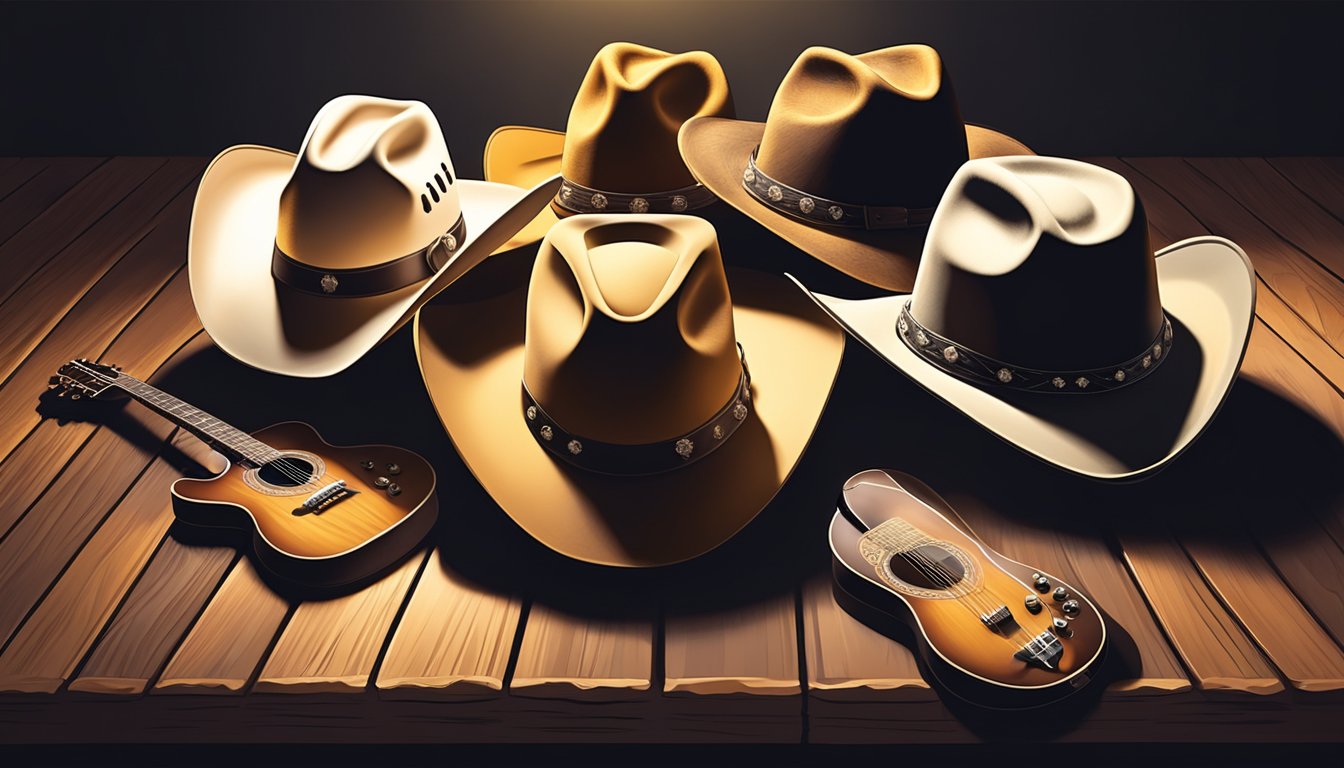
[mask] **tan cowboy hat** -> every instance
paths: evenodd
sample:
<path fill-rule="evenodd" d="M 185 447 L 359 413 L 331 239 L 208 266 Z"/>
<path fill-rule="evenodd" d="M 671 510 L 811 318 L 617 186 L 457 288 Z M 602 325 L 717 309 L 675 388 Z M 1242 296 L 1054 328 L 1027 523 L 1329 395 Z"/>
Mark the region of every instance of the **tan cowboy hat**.
<path fill-rule="evenodd" d="M 932 211 L 954 173 L 967 159 L 1032 153 L 1023 143 L 993 130 L 963 122 L 950 79 L 936 50 L 924 45 L 904 45 L 856 55 L 822 47 L 809 48 L 800 55 L 779 86 L 765 123 L 710 117 L 689 119 L 679 133 L 681 156 L 697 179 L 722 199 L 801 250 L 856 279 L 887 290 L 909 291 Z"/>
<path fill-rule="evenodd" d="M 416 345 L 420 367 L 434 407 L 464 462 L 502 509 L 534 539 L 568 557 L 601 565 L 643 567 L 680 563 L 715 548 L 752 520 L 786 482 L 808 443 L 831 391 L 844 346 L 844 334 L 784 279 L 756 272 L 733 272 L 731 294 L 713 226 L 699 217 L 649 214 L 576 215 L 553 226 L 539 248 L 529 285 L 469 302 L 458 295 L 424 307 L 416 318 Z"/>
<path fill-rule="evenodd" d="M 1042 460 L 1081 475 L 1104 480 L 1133 480 L 1159 469 L 1190 445 L 1213 419 L 1236 376 L 1249 338 L 1255 303 L 1255 273 L 1245 253 L 1232 242 L 1208 235 L 1169 246 L 1154 256 L 1148 244 L 1146 215 L 1127 180 L 1111 171 L 1078 161 L 1044 157 L 1006 157 L 969 161 L 956 175 L 935 214 L 912 294 L 859 301 L 813 296 L 849 332 L 910 378 L 1007 442 Z"/>
<path fill-rule="evenodd" d="M 498 127 L 487 141 L 484 157 L 485 179 L 526 187 L 559 172 L 566 180 L 549 209 L 538 216 L 517 239 L 529 243 L 540 239 L 559 218 L 579 213 L 691 213 L 718 200 L 698 183 L 682 161 L 677 146 L 677 132 L 685 120 L 698 116 L 733 117 L 734 111 L 726 77 L 718 61 L 706 51 L 673 54 L 633 43 L 606 44 L 595 56 L 576 94 L 565 132 L 517 126 Z"/>
<path fill-rule="evenodd" d="M 345 369 L 412 317 L 416 309 L 508 241 L 541 209 L 559 186 L 559 179 L 540 180 L 530 191 L 502 184 L 457 178 L 437 120 L 425 103 L 345 95 L 328 102 L 315 116 L 299 154 L 249 144 L 227 148 L 207 168 L 196 195 L 188 251 L 189 284 L 199 317 L 215 343 L 237 360 L 265 371 L 303 377 L 327 376 Z"/>

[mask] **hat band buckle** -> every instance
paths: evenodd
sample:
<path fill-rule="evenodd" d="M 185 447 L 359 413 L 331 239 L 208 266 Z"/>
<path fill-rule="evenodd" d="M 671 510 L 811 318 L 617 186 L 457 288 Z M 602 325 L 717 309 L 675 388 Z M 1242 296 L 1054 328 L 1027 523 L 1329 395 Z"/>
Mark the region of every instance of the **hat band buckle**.
<path fill-rule="evenodd" d="M 463 241 L 466 233 L 464 217 L 460 215 L 454 225 L 427 245 L 409 254 L 375 266 L 349 269 L 316 268 L 301 262 L 283 251 L 277 243 L 273 245 L 272 274 L 275 279 L 287 286 L 303 292 L 322 296 L 343 297 L 359 297 L 389 293 L 432 277 L 452 255 Z"/>
<path fill-rule="evenodd" d="M 811 225 L 870 230 L 905 229 L 926 226 L 931 221 L 935 208 L 912 208 L 897 206 L 872 206 L 841 202 L 803 191 L 771 177 L 760 170 L 755 161 L 759 146 L 748 156 L 747 166 L 743 173 L 743 186 L 752 197 L 773 210 Z"/>
<path fill-rule="evenodd" d="M 1015 366 L 971 350 L 927 329 L 915 320 L 910 310 L 911 302 L 907 301 L 902 308 L 897 323 L 898 334 L 905 344 L 922 359 L 945 372 L 976 384 L 1027 391 L 1072 394 L 1104 392 L 1128 386 L 1152 374 L 1169 355 L 1173 339 L 1172 324 L 1165 314 L 1158 334 L 1142 352 L 1116 365 L 1083 370 L 1044 370 Z"/>

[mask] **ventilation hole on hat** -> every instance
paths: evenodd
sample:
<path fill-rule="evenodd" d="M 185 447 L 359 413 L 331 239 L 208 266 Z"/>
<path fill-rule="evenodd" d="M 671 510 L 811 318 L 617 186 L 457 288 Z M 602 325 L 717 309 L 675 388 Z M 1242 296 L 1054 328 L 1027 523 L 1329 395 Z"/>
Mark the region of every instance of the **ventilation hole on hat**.
<path fill-rule="evenodd" d="M 435 181 L 439 187 L 440 191 L 445 192 L 447 191 L 447 187 L 444 181 L 440 175 L 436 173 L 434 176 Z"/>
<path fill-rule="evenodd" d="M 454 183 L 454 179 L 447 166 L 446 163 L 441 163 L 441 168 L 449 186 Z"/>
<path fill-rule="evenodd" d="M 439 193 L 433 186 L 426 182 L 426 186 L 429 190 L 434 202 L 436 203 L 440 201 L 440 197 Z"/>
<path fill-rule="evenodd" d="M 420 198 L 422 203 L 422 207 L 425 213 L 431 213 L 431 205 L 426 195 L 422 194 L 421 193 Z"/>

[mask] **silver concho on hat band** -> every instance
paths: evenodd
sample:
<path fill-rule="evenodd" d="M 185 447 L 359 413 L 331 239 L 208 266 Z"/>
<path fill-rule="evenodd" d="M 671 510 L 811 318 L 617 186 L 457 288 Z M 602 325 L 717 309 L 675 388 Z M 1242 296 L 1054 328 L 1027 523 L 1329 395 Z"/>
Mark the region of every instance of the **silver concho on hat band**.
<path fill-rule="evenodd" d="M 657 192 L 633 194 L 594 189 L 564 178 L 554 201 L 556 205 L 572 213 L 683 213 L 704 207 L 716 201 L 717 197 L 700 183 L 682 188 Z"/>
<path fill-rule="evenodd" d="M 915 228 L 928 225 L 936 208 L 911 208 L 895 206 L 872 206 L 841 202 L 795 188 L 764 173 L 755 164 L 758 147 L 748 157 L 747 166 L 743 173 L 743 186 L 755 199 L 773 210 L 812 225 L 872 230 Z"/>
<path fill-rule="evenodd" d="M 373 267 L 346 269 L 317 268 L 298 261 L 280 249 L 278 244 L 273 245 L 272 274 L 275 279 L 289 287 L 303 292 L 340 298 L 369 296 L 392 292 L 432 277 L 455 252 L 466 235 L 465 219 L 460 215 L 455 224 L 424 247 L 411 253 Z"/>
<path fill-rule="evenodd" d="M 1130 385 L 1151 374 L 1168 356 L 1174 340 L 1171 321 L 1164 315 L 1160 330 L 1151 343 L 1135 356 L 1114 365 L 1083 370 L 1043 370 L 1018 366 L 975 352 L 924 327 L 915 320 L 910 310 L 911 302 L 907 300 L 897 320 L 898 335 L 909 348 L 925 361 L 950 374 L 983 386 L 1049 393 L 1084 394 L 1109 391 Z"/>
<path fill-rule="evenodd" d="M 749 371 L 742 348 L 738 343 L 742 372 L 738 385 L 730 398 L 708 421 L 676 438 L 662 442 L 636 445 L 606 443 L 576 434 L 560 426 L 535 399 L 524 382 L 522 388 L 523 416 L 530 432 L 541 446 L 552 455 L 580 468 L 604 474 L 637 476 L 667 472 L 704 458 L 726 442 L 746 420 L 750 413 L 751 388 Z"/>

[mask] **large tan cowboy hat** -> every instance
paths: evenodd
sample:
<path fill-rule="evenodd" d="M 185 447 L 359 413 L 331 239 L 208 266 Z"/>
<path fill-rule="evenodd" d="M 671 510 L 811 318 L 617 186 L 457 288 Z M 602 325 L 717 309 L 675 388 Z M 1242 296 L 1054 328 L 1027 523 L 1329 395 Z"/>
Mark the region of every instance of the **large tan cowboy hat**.
<path fill-rule="evenodd" d="M 693 213 L 717 199 L 699 184 L 682 162 L 677 145 L 677 133 L 684 121 L 697 116 L 733 117 L 734 109 L 727 79 L 718 61 L 708 52 L 696 51 L 675 54 L 640 45 L 619 42 L 606 45 L 596 54 L 577 92 L 564 132 L 520 126 L 499 127 L 487 141 L 484 158 L 485 179 L 522 187 L 560 172 L 566 180 L 549 208 L 537 217 L 517 239 L 526 242 L 538 241 L 559 218 L 579 213 Z"/>
<path fill-rule="evenodd" d="M 193 300 L 204 327 L 221 349 L 240 361 L 266 371 L 302 377 L 321 377 L 342 371 L 411 318 L 416 309 L 512 238 L 547 202 L 559 185 L 558 178 L 540 180 L 530 189 L 457 178 L 439 124 L 425 103 L 345 95 L 328 102 L 315 116 L 299 154 L 247 144 L 226 149 L 207 168 L 195 199 L 188 251 L 188 267 Z"/>
<path fill-rule="evenodd" d="M 964 123 L 950 79 L 936 50 L 924 45 L 904 45 L 856 55 L 822 47 L 809 48 L 800 55 L 779 86 L 765 123 L 706 116 L 686 121 L 679 138 L 682 157 L 697 179 L 717 196 L 801 250 L 856 279 L 887 290 L 909 291 L 932 211 L 958 167 L 971 158 L 1032 153 L 1020 141 L 988 128 Z"/>
<path fill-rule="evenodd" d="M 649 567 L 686 561 L 715 548 L 752 520 L 785 483 L 808 443 L 831 391 L 844 346 L 844 334 L 784 279 L 758 272 L 734 272 L 730 287 L 712 225 L 699 217 L 649 214 L 571 216 L 555 225 L 541 244 L 528 285 L 470 301 L 457 294 L 423 308 L 416 318 L 416 344 L 420 367 L 434 407 L 464 462 L 502 509 L 534 539 L 569 558 L 610 566 Z"/>
<path fill-rule="evenodd" d="M 1255 303 L 1255 273 L 1242 249 L 1221 237 L 1202 236 L 1171 245 L 1154 255 L 1148 244 L 1146 215 L 1127 180 L 1111 171 L 1078 161 L 1043 157 L 1006 157 L 970 161 L 958 172 L 935 214 L 912 294 L 857 301 L 814 295 L 819 304 L 854 336 L 911 379 L 1007 442 L 1042 460 L 1081 475 L 1104 480 L 1133 480 L 1159 469 L 1190 445 L 1213 419 L 1236 376 L 1248 341 Z"/>

